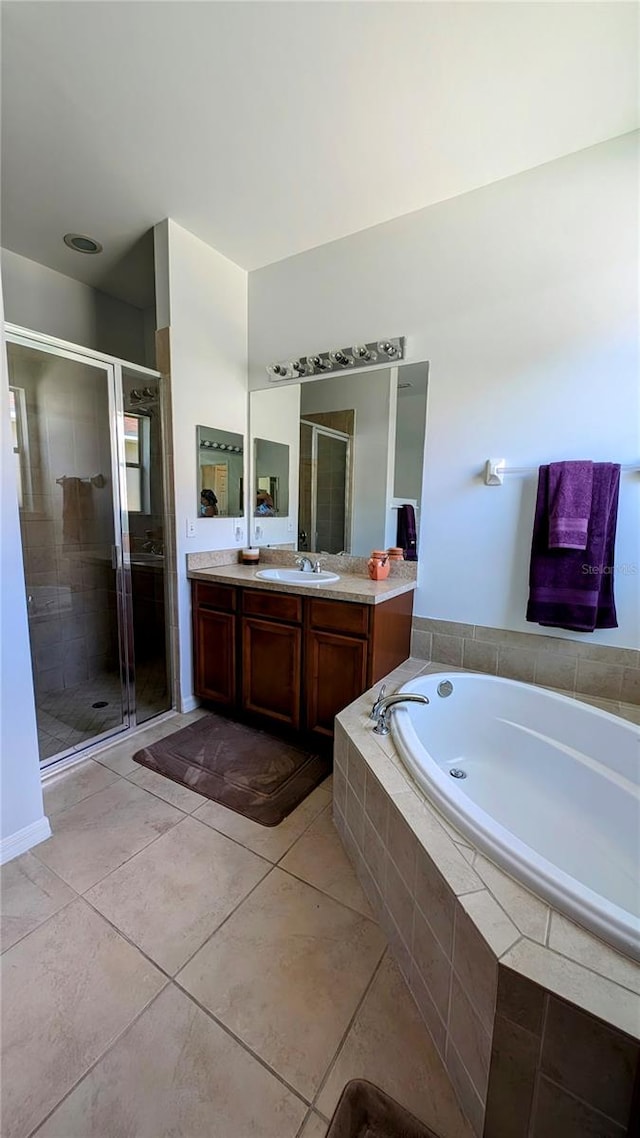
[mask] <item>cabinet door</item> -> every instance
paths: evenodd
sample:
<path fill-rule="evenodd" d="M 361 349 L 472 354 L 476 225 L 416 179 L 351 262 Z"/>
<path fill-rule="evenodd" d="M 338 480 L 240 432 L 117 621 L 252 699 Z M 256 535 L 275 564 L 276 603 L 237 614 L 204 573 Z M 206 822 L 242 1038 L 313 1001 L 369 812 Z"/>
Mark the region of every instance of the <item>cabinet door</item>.
<path fill-rule="evenodd" d="M 194 647 L 195 693 L 202 698 L 230 707 L 236 703 L 236 685 L 235 616 L 230 613 L 213 611 L 197 607 L 194 611 Z"/>
<path fill-rule="evenodd" d="M 333 736 L 335 715 L 366 690 L 367 662 L 367 640 L 310 629 L 307 631 L 306 652 L 306 690 L 307 728 L 323 735 Z"/>
<path fill-rule="evenodd" d="M 301 673 L 301 629 L 245 616 L 242 621 L 243 662 L 242 703 L 244 709 L 286 724 L 297 729 L 300 721 Z"/>

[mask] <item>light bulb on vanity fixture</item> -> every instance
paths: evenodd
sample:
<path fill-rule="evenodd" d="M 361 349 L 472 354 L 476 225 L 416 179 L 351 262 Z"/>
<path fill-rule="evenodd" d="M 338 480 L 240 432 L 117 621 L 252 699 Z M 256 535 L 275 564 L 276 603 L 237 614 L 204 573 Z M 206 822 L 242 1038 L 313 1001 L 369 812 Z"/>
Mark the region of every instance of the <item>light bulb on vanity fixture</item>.
<path fill-rule="evenodd" d="M 329 353 L 329 358 L 332 363 L 343 367 L 347 367 L 353 365 L 353 361 L 352 357 L 347 356 L 343 350 L 339 349 Z"/>
<path fill-rule="evenodd" d="M 373 351 L 365 344 L 355 344 L 352 348 L 353 355 L 355 363 L 371 362 L 372 363 L 377 361 L 377 352 Z"/>
<path fill-rule="evenodd" d="M 287 378 L 287 366 L 276 363 L 267 366 L 267 373 L 271 379 L 280 379 Z"/>
<path fill-rule="evenodd" d="M 379 352 L 389 358 L 395 358 L 399 353 L 398 347 L 392 342 L 388 340 L 385 340 L 378 342 L 377 347 Z"/>
<path fill-rule="evenodd" d="M 311 355 L 306 357 L 307 364 L 312 371 L 312 372 L 330 370 L 331 364 L 328 359 L 324 359 L 319 355 Z"/>

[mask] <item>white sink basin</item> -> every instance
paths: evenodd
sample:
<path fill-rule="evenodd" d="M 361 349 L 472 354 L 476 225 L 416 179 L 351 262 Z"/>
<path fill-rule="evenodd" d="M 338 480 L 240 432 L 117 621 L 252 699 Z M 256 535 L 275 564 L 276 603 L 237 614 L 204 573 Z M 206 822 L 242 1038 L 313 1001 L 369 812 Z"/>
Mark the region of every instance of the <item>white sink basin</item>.
<path fill-rule="evenodd" d="M 256 577 L 262 580 L 285 584 L 311 586 L 333 583 L 340 580 L 340 576 L 334 573 L 323 571 L 317 573 L 305 572 L 295 569 L 271 568 L 256 571 Z"/>

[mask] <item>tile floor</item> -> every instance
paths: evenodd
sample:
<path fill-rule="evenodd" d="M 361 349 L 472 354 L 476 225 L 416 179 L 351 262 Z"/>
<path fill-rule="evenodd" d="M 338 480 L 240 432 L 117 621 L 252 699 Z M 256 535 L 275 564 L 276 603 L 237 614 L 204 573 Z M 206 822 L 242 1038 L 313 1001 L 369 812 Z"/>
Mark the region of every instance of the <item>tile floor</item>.
<path fill-rule="evenodd" d="M 2 868 L 3 993 L 2 1138 L 180 1138 L 322 1138 L 345 1081 L 357 1076 L 372 1079 L 409 1107 L 443 1138 L 471 1138 L 450 1083 L 338 840 L 331 818 L 331 779 L 320 786 L 278 827 L 267 830 L 135 764 L 130 756 L 142 745 L 190 722 L 198 712 L 156 725 L 45 784 L 45 803 L 54 837 Z"/>

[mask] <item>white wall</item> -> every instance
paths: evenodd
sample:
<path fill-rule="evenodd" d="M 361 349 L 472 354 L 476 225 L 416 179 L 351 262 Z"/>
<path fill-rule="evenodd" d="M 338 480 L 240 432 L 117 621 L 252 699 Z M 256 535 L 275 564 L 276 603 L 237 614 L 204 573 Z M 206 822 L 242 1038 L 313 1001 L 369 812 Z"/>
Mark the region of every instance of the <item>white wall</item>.
<path fill-rule="evenodd" d="M 255 545 L 273 545 L 293 542 L 297 546 L 299 482 L 300 384 L 255 392 L 250 397 L 250 421 L 252 469 L 250 487 L 255 487 L 254 452 L 254 439 L 259 438 L 286 444 L 289 448 L 289 509 L 286 517 L 252 517 L 250 523 L 251 542 Z M 256 524 L 261 531 L 256 536 Z"/>
<path fill-rule="evenodd" d="M 393 468 L 392 446 L 395 435 L 395 372 L 388 368 L 376 372 L 337 376 L 303 384 L 301 398 L 301 415 L 351 409 L 355 410 L 355 429 L 353 470 L 352 518 L 350 552 L 357 556 L 368 556 L 372 549 L 386 548 L 387 528 L 387 503 L 390 496 L 390 472 Z"/>
<path fill-rule="evenodd" d="M 405 499 L 419 499 L 421 494 L 425 443 L 426 415 L 426 382 L 427 364 L 400 368 L 399 374 L 399 386 L 397 403 L 395 464 L 393 488 L 394 497 Z M 411 383 L 410 389 L 401 389 L 404 383 Z"/>
<path fill-rule="evenodd" d="M 22 556 L 14 465 L 9 422 L 8 381 L 1 288 L 0 290 L 1 418 L 2 437 L 0 539 L 0 624 L 1 630 L 0 667 L 0 772 L 1 794 L 0 825 L 0 861 L 7 860 L 49 836 L 50 828 L 44 813 L 40 779 L 38 747 Z"/>
<path fill-rule="evenodd" d="M 505 457 L 510 465 L 535 468 L 546 460 L 580 458 L 640 464 L 640 394 L 638 382 L 638 138 L 630 134 L 251 273 L 249 278 L 250 386 L 265 386 L 264 365 L 271 360 L 387 335 L 407 335 L 409 358 L 430 360 L 425 479 L 422 496 L 422 549 L 415 612 L 433 617 L 535 632 L 539 627 L 525 622 L 529 552 L 536 478 L 509 476 L 502 488 L 486 488 L 479 476 L 486 457 Z M 640 643 L 638 502 L 640 478 L 627 473 L 621 487 L 616 562 L 637 570 L 616 575 L 619 629 L 596 632 L 589 640 L 635 647 Z"/>
<path fill-rule="evenodd" d="M 145 312 L 62 274 L 3 248 L 1 258 L 3 289 L 5 300 L 5 319 L 9 322 L 130 361 L 153 367 L 153 357 L 148 355 L 152 345 L 148 331 L 145 338 Z"/>
<path fill-rule="evenodd" d="M 235 529 L 238 522 L 230 518 L 198 518 L 199 495 L 195 425 L 199 424 L 247 435 L 247 273 L 169 219 L 155 227 L 155 239 L 159 328 L 168 315 L 170 330 L 175 509 L 180 657 L 180 688 L 183 702 L 192 696 L 190 590 L 186 575 L 186 553 L 236 546 Z M 186 538 L 187 519 L 195 519 L 196 538 Z M 241 545 L 246 543 L 245 522 L 241 521 Z M 247 486 L 247 465 L 245 460 L 245 482 Z"/>

